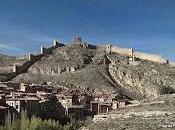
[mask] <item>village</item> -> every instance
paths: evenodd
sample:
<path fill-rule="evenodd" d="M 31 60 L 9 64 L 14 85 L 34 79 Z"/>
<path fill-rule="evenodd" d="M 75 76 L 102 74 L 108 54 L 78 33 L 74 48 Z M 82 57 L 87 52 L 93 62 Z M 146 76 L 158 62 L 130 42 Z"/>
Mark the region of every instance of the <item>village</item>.
<path fill-rule="evenodd" d="M 43 119 L 48 119 L 50 118 L 58 120 L 66 118 L 71 116 L 77 119 L 85 119 L 88 117 L 92 117 L 97 114 L 110 112 L 110 111 L 122 108 L 126 106 L 130 103 L 128 100 L 122 98 L 121 96 L 117 95 L 115 91 L 110 91 L 104 90 L 97 93 L 91 91 L 86 90 L 70 89 L 66 87 L 62 86 L 53 86 L 46 83 L 40 84 L 41 85 L 35 84 L 18 83 L 8 82 L 1 82 L 0 85 L 0 124 L 3 124 L 8 115 L 8 114 L 13 115 L 19 115 L 23 112 L 26 112 L 29 117 L 33 116 L 37 116 Z"/>

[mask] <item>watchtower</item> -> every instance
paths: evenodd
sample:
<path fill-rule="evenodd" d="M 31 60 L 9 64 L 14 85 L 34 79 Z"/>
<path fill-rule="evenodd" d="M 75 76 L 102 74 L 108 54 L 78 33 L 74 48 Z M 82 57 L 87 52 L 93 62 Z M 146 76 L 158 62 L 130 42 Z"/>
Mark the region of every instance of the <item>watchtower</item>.
<path fill-rule="evenodd" d="M 44 48 L 45 47 L 41 46 L 40 54 L 44 54 Z"/>
<path fill-rule="evenodd" d="M 111 51 L 112 45 L 107 45 L 106 52 L 107 50 L 107 53 L 111 54 Z"/>
<path fill-rule="evenodd" d="M 58 46 L 59 42 L 58 40 L 53 40 L 53 46 Z"/>
<path fill-rule="evenodd" d="M 135 49 L 131 48 L 130 51 L 131 60 L 134 61 L 135 57 L 134 56 L 134 50 Z"/>
<path fill-rule="evenodd" d="M 13 72 L 15 72 L 16 74 L 17 70 L 17 64 L 13 64 Z"/>
<path fill-rule="evenodd" d="M 28 57 L 29 61 L 32 61 L 33 59 L 33 54 L 29 54 Z"/>
<path fill-rule="evenodd" d="M 77 44 L 81 44 L 82 42 L 82 38 L 78 36 L 76 37 L 75 38 L 74 43 Z"/>

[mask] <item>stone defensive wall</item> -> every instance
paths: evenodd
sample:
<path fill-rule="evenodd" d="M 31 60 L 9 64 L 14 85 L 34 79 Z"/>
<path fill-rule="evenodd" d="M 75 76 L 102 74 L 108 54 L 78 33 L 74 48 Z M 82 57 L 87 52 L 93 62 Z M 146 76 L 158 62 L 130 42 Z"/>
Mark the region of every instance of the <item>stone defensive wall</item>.
<path fill-rule="evenodd" d="M 132 50 L 130 49 L 117 47 L 115 46 L 116 47 L 111 46 L 111 52 L 118 53 L 124 55 L 125 55 L 131 56 L 132 54 L 131 55 L 132 51 L 131 53 Z"/>
<path fill-rule="evenodd" d="M 169 61 L 170 66 L 175 67 L 175 61 Z"/>
<path fill-rule="evenodd" d="M 169 62 L 167 59 L 160 55 L 151 54 L 140 52 L 134 51 L 134 49 L 130 48 L 131 49 L 127 48 L 123 48 L 114 46 L 114 47 L 111 45 L 107 45 L 106 47 L 106 51 L 109 53 L 118 53 L 120 54 L 129 56 L 133 58 L 138 58 L 143 60 L 147 60 L 150 61 L 164 64 L 168 64 Z"/>
<path fill-rule="evenodd" d="M 31 54 L 29 54 L 28 57 L 28 61 L 24 62 L 22 65 L 14 64 L 13 69 L 13 73 L 14 71 L 17 75 L 18 74 L 22 73 L 27 72 L 28 68 L 43 57 L 44 56 L 48 54 L 52 54 L 53 50 L 57 49 L 56 48 L 64 46 L 65 45 L 58 42 L 59 41 L 54 40 L 53 44 L 54 45 L 48 48 L 41 47 L 40 54 L 35 54 L 37 55 Z"/>
<path fill-rule="evenodd" d="M 134 52 L 134 56 L 137 58 L 145 60 L 147 60 L 155 62 L 168 64 L 168 60 L 164 58 L 164 57 L 160 55 L 150 54 L 139 52 Z"/>
<path fill-rule="evenodd" d="M 27 72 L 29 67 L 46 55 L 51 54 L 52 54 L 52 53 L 56 48 L 64 46 L 64 44 L 60 43 L 56 40 L 54 40 L 53 44 L 54 45 L 48 48 L 41 47 L 40 53 L 38 54 L 29 54 L 27 57 L 25 56 L 21 58 L 27 59 L 26 62 L 25 62 L 21 64 L 14 64 L 13 67 L 13 71 L 8 73 L 7 72 L 3 73 L 0 74 L 0 77 L 3 76 L 7 77 L 1 80 L 2 81 L 4 82 L 9 80 L 15 77 L 16 77 L 16 75 Z"/>

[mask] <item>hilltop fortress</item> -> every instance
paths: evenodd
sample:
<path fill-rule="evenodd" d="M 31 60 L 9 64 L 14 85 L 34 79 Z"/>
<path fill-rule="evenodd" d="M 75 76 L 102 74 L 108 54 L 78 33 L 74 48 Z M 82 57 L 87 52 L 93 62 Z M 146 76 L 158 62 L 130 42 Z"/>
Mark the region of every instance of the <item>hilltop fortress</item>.
<path fill-rule="evenodd" d="M 108 45 L 104 46 L 100 46 L 96 45 L 98 46 L 88 44 L 83 42 L 81 37 L 75 37 L 75 39 L 73 43 L 85 48 L 93 48 L 89 46 L 93 46 L 97 48 L 99 47 L 101 48 L 105 48 L 106 50 L 106 52 L 111 53 L 118 53 L 120 54 L 129 56 L 137 58 L 144 60 L 146 60 L 159 63 L 167 63 L 168 65 L 169 61 L 169 60 L 160 55 L 152 54 L 145 53 L 136 51 L 132 48 L 123 48 L 116 46 Z M 41 46 L 40 54 L 49 54 L 55 49 L 58 47 L 66 46 L 65 45 L 61 43 L 60 44 L 58 40 L 54 40 L 53 42 L 53 46 L 49 48 L 45 48 Z M 31 60 L 31 57 L 35 55 L 31 54 L 29 54 L 29 60 Z"/>
<path fill-rule="evenodd" d="M 135 59 L 145 60 L 158 63 L 165 64 L 170 64 L 171 66 L 175 66 L 175 63 L 168 60 L 162 56 L 160 55 L 150 54 L 136 51 L 132 48 L 123 48 L 115 46 L 110 45 L 102 46 L 96 46 L 88 44 L 83 42 L 81 37 L 76 37 L 73 43 L 74 44 L 75 44 L 88 49 L 89 48 L 98 48 L 105 49 L 107 53 L 117 53 L 119 54 L 128 56 L 131 61 L 135 61 Z M 21 73 L 30 66 L 30 65 L 39 60 L 45 55 L 47 54 L 51 54 L 53 50 L 54 50 L 59 47 L 65 46 L 65 45 L 61 43 L 57 40 L 54 40 L 53 42 L 53 46 L 49 47 L 51 48 L 46 48 L 41 46 L 40 54 L 35 54 L 37 55 L 31 54 L 29 54 L 28 57 L 28 61 L 22 65 L 18 66 L 17 64 L 14 64 L 13 68 L 13 72 L 17 73 Z M 75 68 L 70 68 L 70 70 L 75 70 Z"/>
<path fill-rule="evenodd" d="M 137 60 L 142 60 L 159 63 L 160 64 L 168 64 L 173 67 L 175 66 L 175 63 L 168 60 L 162 56 L 158 55 L 150 54 L 145 53 L 136 51 L 132 48 L 123 48 L 115 46 L 110 45 L 100 46 L 91 45 L 84 42 L 83 41 L 81 37 L 76 37 L 72 44 L 76 46 L 79 46 L 83 48 L 90 49 L 102 49 L 107 52 L 105 53 L 107 54 L 116 53 L 127 56 L 129 61 L 132 62 L 137 62 Z M 42 47 L 41 46 L 40 53 L 38 54 L 30 54 L 26 57 L 24 58 L 27 58 L 27 61 L 21 64 L 14 64 L 13 67 L 12 71 L 9 77 L 9 73 L 7 74 L 1 74 L 0 76 L 3 75 L 8 75 L 9 79 L 10 79 L 22 73 L 26 73 L 30 67 L 31 66 L 36 62 L 46 55 L 50 55 L 55 49 L 61 47 L 66 46 L 68 46 L 61 43 L 57 40 L 54 40 L 52 46 L 48 48 Z M 70 67 L 65 66 L 65 68 L 56 67 L 52 68 L 46 68 L 43 70 L 47 70 L 47 73 L 46 72 L 42 72 L 50 75 L 58 75 L 65 71 L 72 72 L 73 72 L 80 68 L 78 68 L 75 66 L 68 66 Z M 109 60 L 111 60 L 110 58 Z"/>

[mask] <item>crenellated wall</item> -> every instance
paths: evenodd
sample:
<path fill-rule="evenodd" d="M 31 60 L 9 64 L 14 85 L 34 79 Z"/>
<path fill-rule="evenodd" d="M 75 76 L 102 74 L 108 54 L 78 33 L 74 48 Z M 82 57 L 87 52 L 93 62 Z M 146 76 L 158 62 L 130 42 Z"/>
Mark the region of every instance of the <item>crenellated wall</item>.
<path fill-rule="evenodd" d="M 47 48 L 41 47 L 41 51 L 40 54 L 35 54 L 37 55 L 31 54 L 29 54 L 28 57 L 28 61 L 22 64 L 23 65 L 14 64 L 13 67 L 13 72 L 17 74 L 18 74 L 22 73 L 27 72 L 28 68 L 43 57 L 44 56 L 48 54 L 51 54 L 56 48 L 64 46 L 65 45 L 58 42 L 59 41 L 54 40 L 53 44 L 54 45 L 49 48 Z"/>
<path fill-rule="evenodd" d="M 169 61 L 163 57 L 159 55 L 143 53 L 143 52 L 134 51 L 132 48 L 123 48 L 110 45 L 104 46 L 99 46 L 89 45 L 88 43 L 88 48 L 93 49 L 101 49 L 109 53 L 118 53 L 123 55 L 127 55 L 128 56 L 134 60 L 136 58 L 143 59 L 141 60 L 146 60 L 159 63 L 165 64 L 169 64 L 173 67 L 175 67 L 175 62 Z M 0 76 L 7 75 L 7 80 L 12 78 L 21 73 L 23 73 L 27 72 L 28 68 L 43 57 L 44 56 L 52 53 L 56 48 L 64 46 L 65 45 L 60 43 L 54 39 L 53 46 L 49 47 L 50 48 L 41 47 L 40 54 L 29 54 L 28 57 L 28 61 L 27 61 L 20 65 L 18 64 L 14 64 L 13 67 L 13 72 L 11 72 L 7 74 L 0 74 Z M 49 68 L 49 70 L 47 72 L 48 74 L 57 75 L 61 73 L 66 71 L 71 72 L 77 71 L 75 70 L 78 69 L 74 67 L 66 68 L 61 68 L 57 67 L 55 68 Z M 21 57 L 25 59 L 26 59 L 26 55 L 25 57 Z"/>
<path fill-rule="evenodd" d="M 131 48 L 132 49 L 127 48 L 123 48 L 114 46 L 114 47 L 111 45 L 107 45 L 106 47 L 106 51 L 109 53 L 118 53 L 120 54 L 129 56 L 133 58 L 136 57 L 134 58 L 139 58 L 139 59 L 151 61 L 159 63 L 163 63 L 167 64 L 169 61 L 162 56 L 153 54 L 151 54 L 140 52 L 135 51 Z"/>

